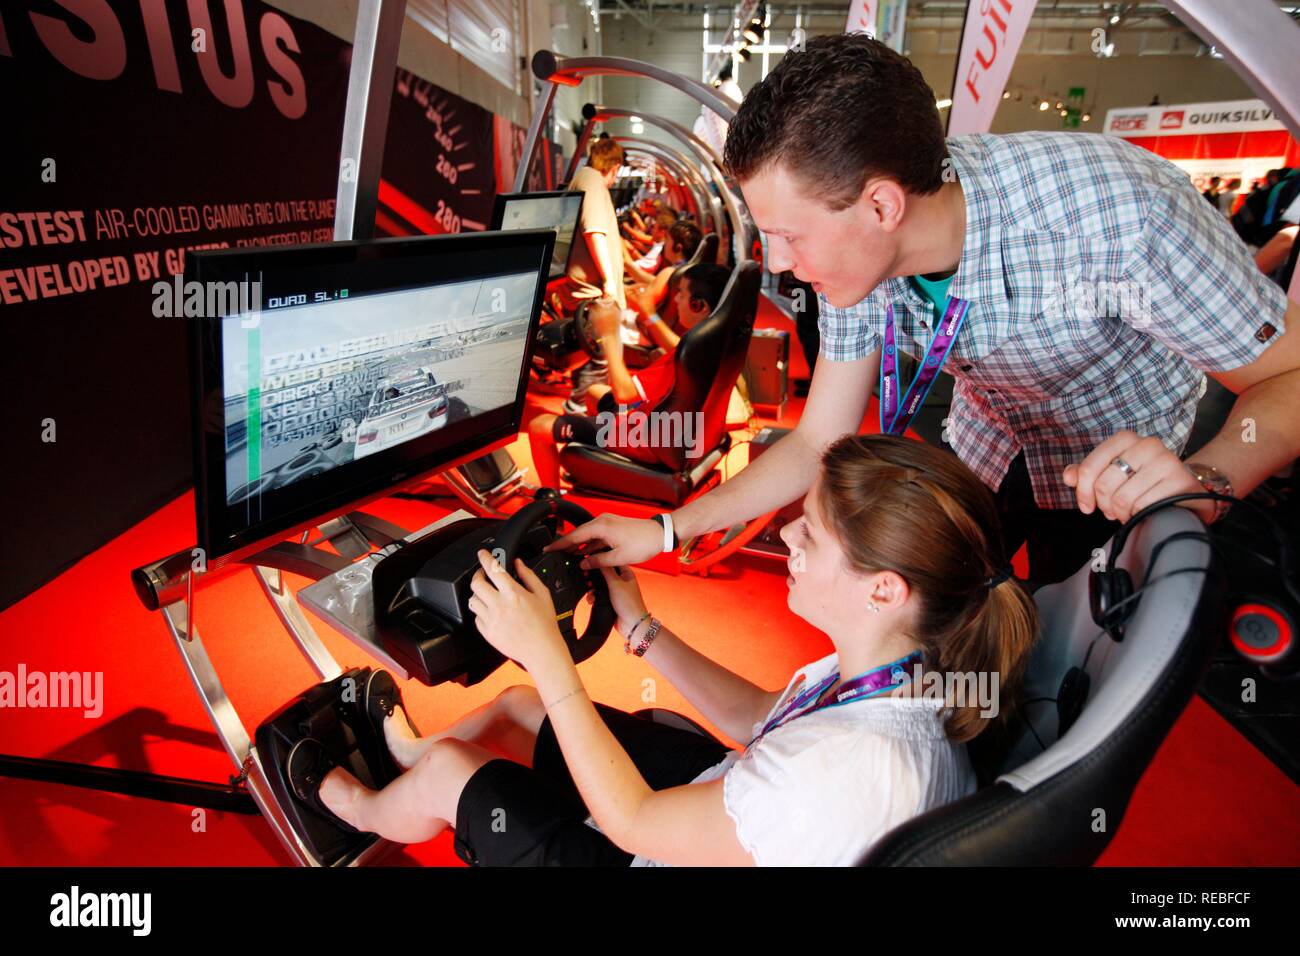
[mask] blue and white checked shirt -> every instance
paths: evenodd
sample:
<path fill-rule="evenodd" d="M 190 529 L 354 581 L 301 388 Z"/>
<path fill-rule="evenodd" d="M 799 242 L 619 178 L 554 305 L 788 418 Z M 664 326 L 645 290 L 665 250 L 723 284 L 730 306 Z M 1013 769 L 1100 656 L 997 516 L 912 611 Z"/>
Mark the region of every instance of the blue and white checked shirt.
<path fill-rule="evenodd" d="M 948 292 L 973 303 L 944 368 L 956 378 L 947 436 L 960 458 L 994 491 L 1022 448 L 1038 506 L 1046 508 L 1076 508 L 1074 492 L 1062 480 L 1062 471 L 1122 428 L 1157 437 L 1181 456 L 1206 382 L 1203 372 L 1236 369 L 1256 360 L 1285 330 L 1286 293 L 1264 277 L 1226 219 L 1200 196 L 1185 173 L 1154 154 L 1116 138 L 1095 134 L 1031 132 L 950 137 L 946 143 L 966 200 L 966 229 L 962 257 Z M 893 303 L 898 349 L 920 358 L 933 337 L 933 309 L 903 277 L 886 279 L 858 304 L 840 310 L 820 297 L 821 356 L 836 362 L 865 358 L 881 346 L 887 305 Z"/>

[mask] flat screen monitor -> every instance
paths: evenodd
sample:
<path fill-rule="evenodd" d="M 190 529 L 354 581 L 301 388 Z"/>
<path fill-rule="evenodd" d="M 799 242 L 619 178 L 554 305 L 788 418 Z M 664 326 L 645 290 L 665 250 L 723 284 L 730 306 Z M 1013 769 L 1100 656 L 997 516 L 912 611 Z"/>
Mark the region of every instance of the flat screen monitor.
<path fill-rule="evenodd" d="M 551 280 L 565 276 L 574 235 L 578 225 L 584 194 L 580 191 L 569 192 L 511 193 L 497 195 L 494 209 L 493 228 L 501 230 L 552 228 L 558 232 L 548 276 Z"/>
<path fill-rule="evenodd" d="M 201 297 L 190 320 L 197 532 L 210 566 L 245 556 L 299 528 L 318 523 L 360 502 L 519 432 L 531 351 L 556 234 L 550 229 L 332 243 L 309 246 L 193 252 L 187 256 L 185 295 Z"/>

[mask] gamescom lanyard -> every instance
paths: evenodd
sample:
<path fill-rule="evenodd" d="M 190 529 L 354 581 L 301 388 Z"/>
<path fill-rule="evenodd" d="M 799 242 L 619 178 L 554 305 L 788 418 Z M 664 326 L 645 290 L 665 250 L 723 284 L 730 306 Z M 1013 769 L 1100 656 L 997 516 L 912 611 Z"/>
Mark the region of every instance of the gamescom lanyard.
<path fill-rule="evenodd" d="M 895 689 L 903 682 L 899 677 L 910 679 L 905 666 L 911 663 L 920 663 L 923 659 L 923 653 L 919 650 L 867 672 L 847 682 L 837 693 L 834 702 L 820 703 L 821 696 L 840 678 L 838 670 L 795 699 L 776 717 L 767 722 L 760 733 L 748 743 L 746 750 L 769 732 L 791 720 L 825 708 L 837 706 L 877 695 L 882 691 Z M 811 700 L 819 701 L 816 705 L 801 713 L 790 715 Z"/>
<path fill-rule="evenodd" d="M 938 325 L 919 371 L 900 402 L 899 395 L 900 388 L 894 332 L 893 305 L 888 306 L 880 370 L 880 430 L 882 434 L 902 435 L 931 389 L 956 339 L 969 307 L 970 301 L 949 296 L 943 318 Z"/>

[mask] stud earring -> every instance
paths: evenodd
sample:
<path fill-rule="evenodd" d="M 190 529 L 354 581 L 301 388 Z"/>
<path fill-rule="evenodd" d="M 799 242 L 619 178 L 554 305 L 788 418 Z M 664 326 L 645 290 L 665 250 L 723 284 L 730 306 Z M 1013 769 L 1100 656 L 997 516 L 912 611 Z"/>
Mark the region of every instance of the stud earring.
<path fill-rule="evenodd" d="M 878 613 L 880 609 L 874 602 L 869 601 L 867 605 L 868 610 L 874 613 Z"/>

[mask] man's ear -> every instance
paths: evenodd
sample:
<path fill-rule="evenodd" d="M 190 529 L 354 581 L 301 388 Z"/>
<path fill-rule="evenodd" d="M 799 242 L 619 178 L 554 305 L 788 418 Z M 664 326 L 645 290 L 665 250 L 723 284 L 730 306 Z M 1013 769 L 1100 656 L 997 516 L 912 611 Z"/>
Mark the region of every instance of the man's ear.
<path fill-rule="evenodd" d="M 895 180 L 884 178 L 872 178 L 865 182 L 859 201 L 868 216 L 884 231 L 892 231 L 898 228 L 906 211 L 908 192 Z"/>

